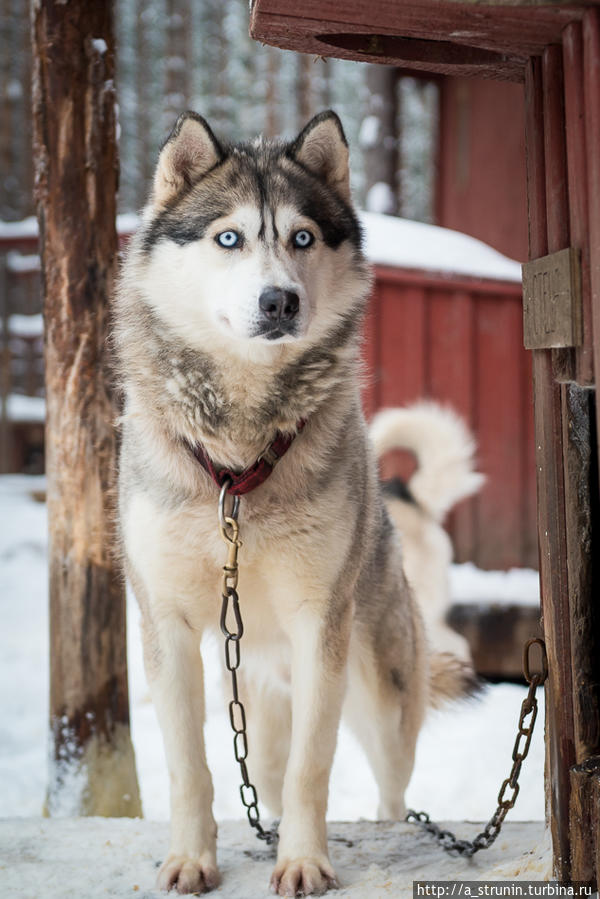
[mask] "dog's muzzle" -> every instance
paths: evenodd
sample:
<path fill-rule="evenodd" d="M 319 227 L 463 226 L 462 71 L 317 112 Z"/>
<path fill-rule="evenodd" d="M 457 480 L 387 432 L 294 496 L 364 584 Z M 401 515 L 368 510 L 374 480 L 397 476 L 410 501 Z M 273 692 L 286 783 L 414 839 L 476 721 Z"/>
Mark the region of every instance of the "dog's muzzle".
<path fill-rule="evenodd" d="M 296 321 L 300 306 L 300 298 L 296 292 L 276 287 L 267 287 L 261 293 L 258 301 L 261 318 L 259 333 L 269 339 L 274 339 L 286 335 L 293 335 L 297 329 Z"/>

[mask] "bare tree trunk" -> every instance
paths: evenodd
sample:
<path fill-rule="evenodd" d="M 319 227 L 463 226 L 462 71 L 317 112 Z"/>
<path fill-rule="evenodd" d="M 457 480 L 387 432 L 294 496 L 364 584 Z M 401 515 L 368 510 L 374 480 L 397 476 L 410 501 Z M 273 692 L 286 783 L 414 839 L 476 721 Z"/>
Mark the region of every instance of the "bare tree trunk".
<path fill-rule="evenodd" d="M 320 108 L 324 110 L 330 108 L 332 103 L 332 92 L 331 88 L 332 74 L 332 69 L 333 59 L 321 58 L 314 64 L 317 72 L 319 100 Z"/>
<path fill-rule="evenodd" d="M 18 182 L 18 217 L 23 218 L 34 214 L 32 147 L 32 121 L 31 100 L 29 88 L 31 81 L 31 49 L 28 18 L 26 5 L 19 2 L 18 7 L 19 22 L 17 64 L 17 77 L 22 86 L 22 94 L 23 98 L 18 109 L 18 115 L 16 121 L 15 170 Z"/>
<path fill-rule="evenodd" d="M 398 191 L 397 180 L 398 158 L 397 109 L 396 95 L 397 77 L 396 68 L 374 64 L 368 66 L 366 80 L 368 95 L 366 114 L 361 126 L 359 140 L 363 153 L 366 197 L 365 206 L 367 210 L 391 214 L 398 214 Z"/>
<path fill-rule="evenodd" d="M 313 115 L 312 84 L 312 56 L 305 54 L 297 54 L 296 86 L 297 116 L 297 126 L 298 130 L 302 129 Z"/>
<path fill-rule="evenodd" d="M 165 116 L 167 120 L 167 127 L 171 127 L 179 114 L 189 107 L 190 91 L 191 34 L 189 0 L 167 0 L 167 39 L 165 75 Z"/>
<path fill-rule="evenodd" d="M 141 207 L 146 200 L 158 147 L 152 146 L 153 119 L 152 72 L 153 58 L 151 40 L 152 17 L 147 0 L 136 0 L 135 8 L 137 26 L 134 32 L 136 77 L 135 83 L 136 97 L 136 145 L 138 156 L 138 176 L 135 181 L 135 190 L 136 206 Z"/>
<path fill-rule="evenodd" d="M 51 665 L 50 676 L 50 723 L 52 744 L 46 809 L 48 814 L 101 815 L 140 815 L 141 807 L 130 734 L 126 657 L 124 586 L 115 550 L 116 450 L 113 398 L 109 390 L 107 336 L 109 329 L 109 298 L 113 285 L 117 247 L 115 222 L 118 169 L 115 127 L 113 8 L 110 0 L 72 0 L 68 4 L 45 0 L 32 3 L 34 148 L 36 196 L 41 242 L 47 398 L 46 449 L 48 488 Z"/>
<path fill-rule="evenodd" d="M 16 77 L 14 48 L 17 35 L 19 22 L 14 13 L 12 0 L 2 0 L 0 7 L 0 85 L 0 171 L 3 175 L 0 179 L 0 218 L 7 220 L 15 220 L 19 218 L 18 207 L 18 180 L 15 170 L 15 134 L 19 107 L 23 104 L 23 86 Z"/>
<path fill-rule="evenodd" d="M 279 99 L 278 92 L 279 60 L 279 51 L 272 47 L 267 47 L 267 69 L 266 76 L 267 82 L 266 97 L 265 134 L 269 137 L 275 137 L 279 132 L 279 126 L 278 105 Z"/>

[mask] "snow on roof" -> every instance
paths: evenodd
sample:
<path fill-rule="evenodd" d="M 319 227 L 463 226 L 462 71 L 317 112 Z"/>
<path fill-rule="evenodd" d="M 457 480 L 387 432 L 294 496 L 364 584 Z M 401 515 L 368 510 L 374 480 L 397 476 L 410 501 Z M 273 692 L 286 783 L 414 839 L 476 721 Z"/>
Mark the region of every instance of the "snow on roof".
<path fill-rule="evenodd" d="M 10 222 L 0 221 L 0 237 L 14 239 L 26 237 L 33 237 L 37 236 L 38 230 L 38 226 L 37 219 L 33 216 L 20 221 Z"/>
<path fill-rule="evenodd" d="M 456 231 L 436 226 L 371 212 L 360 212 L 359 216 L 365 230 L 365 248 L 367 257 L 374 263 L 404 268 L 450 273 L 482 278 L 521 282 L 521 264 L 508 258 L 481 241 Z"/>

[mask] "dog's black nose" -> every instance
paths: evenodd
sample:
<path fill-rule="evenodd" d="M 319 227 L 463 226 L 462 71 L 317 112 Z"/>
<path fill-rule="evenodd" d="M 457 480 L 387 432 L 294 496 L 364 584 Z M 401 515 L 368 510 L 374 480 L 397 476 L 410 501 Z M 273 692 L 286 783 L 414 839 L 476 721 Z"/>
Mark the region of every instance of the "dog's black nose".
<path fill-rule="evenodd" d="M 259 307 L 264 316 L 268 319 L 274 322 L 289 322 L 295 318 L 299 310 L 300 301 L 298 296 L 295 292 L 275 287 L 267 287 L 261 293 L 259 297 Z"/>

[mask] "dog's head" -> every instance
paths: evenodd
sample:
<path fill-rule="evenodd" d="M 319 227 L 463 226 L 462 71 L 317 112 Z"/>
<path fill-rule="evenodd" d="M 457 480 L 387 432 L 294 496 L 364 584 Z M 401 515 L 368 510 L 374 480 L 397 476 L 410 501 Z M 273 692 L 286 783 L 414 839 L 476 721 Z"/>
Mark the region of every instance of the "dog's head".
<path fill-rule="evenodd" d="M 148 301 L 165 321 L 195 345 L 210 348 L 211 341 L 225 338 L 242 352 L 289 344 L 313 344 L 363 305 L 370 278 L 361 251 L 360 228 L 350 200 L 347 142 L 339 118 L 331 111 L 315 116 L 292 143 L 258 140 L 251 144 L 227 145 L 219 142 L 203 118 L 190 111 L 180 116 L 159 157 L 151 200 L 144 214 L 139 245 L 144 264 L 137 266 L 137 279 Z"/>

